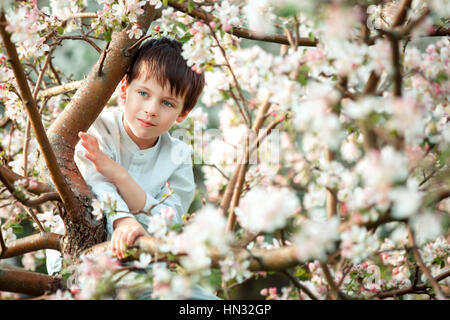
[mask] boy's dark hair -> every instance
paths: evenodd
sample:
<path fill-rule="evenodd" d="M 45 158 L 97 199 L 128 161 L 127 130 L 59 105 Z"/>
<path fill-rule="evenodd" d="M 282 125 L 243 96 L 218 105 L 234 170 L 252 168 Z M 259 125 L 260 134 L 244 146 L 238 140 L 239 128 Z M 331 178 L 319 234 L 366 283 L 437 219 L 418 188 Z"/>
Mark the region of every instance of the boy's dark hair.
<path fill-rule="evenodd" d="M 164 38 L 158 39 L 151 39 L 145 42 L 134 56 L 130 67 L 125 75 L 127 83 L 131 83 L 132 80 L 143 75 L 146 81 L 152 76 L 163 87 L 169 83 L 172 94 L 185 97 L 182 112 L 190 111 L 195 105 L 204 87 L 204 73 L 198 74 L 188 67 L 186 61 L 182 56 L 182 44 L 178 41 L 174 39 Z"/>

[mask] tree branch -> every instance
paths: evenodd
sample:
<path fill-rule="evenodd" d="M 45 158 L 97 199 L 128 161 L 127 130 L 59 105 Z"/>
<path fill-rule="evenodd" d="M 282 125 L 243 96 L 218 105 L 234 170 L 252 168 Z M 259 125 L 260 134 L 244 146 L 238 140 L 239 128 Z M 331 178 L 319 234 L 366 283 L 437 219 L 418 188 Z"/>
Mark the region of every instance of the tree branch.
<path fill-rule="evenodd" d="M 103 52 L 102 51 L 96 43 L 92 40 L 85 36 L 60 36 L 56 39 L 61 40 L 81 40 L 86 42 L 92 46 L 99 54 Z"/>
<path fill-rule="evenodd" d="M 63 236 L 58 234 L 52 233 L 46 233 L 44 234 L 36 234 L 29 236 L 13 241 L 9 247 L 5 251 L 0 253 L 0 258 L 3 259 L 19 256 L 29 252 L 32 252 L 44 249 L 51 249 L 61 251 L 62 247 Z"/>
<path fill-rule="evenodd" d="M 281 271 L 297 265 L 302 262 L 297 257 L 297 246 L 284 246 L 284 247 L 273 249 L 256 249 L 248 250 L 238 247 L 231 248 L 235 255 L 240 260 L 250 260 L 249 271 Z M 138 249 L 129 256 L 128 260 L 139 259 L 139 255 L 143 252 L 158 256 L 158 261 L 168 261 L 168 256 L 167 252 L 161 252 L 160 248 L 164 241 L 148 236 L 143 236 L 137 239 L 133 247 Z M 82 252 L 83 254 L 96 256 L 100 254 L 111 250 L 110 240 L 91 247 Z M 225 257 L 211 250 L 210 254 L 212 266 L 219 267 L 219 261 Z M 184 253 L 179 253 L 175 258 L 171 257 L 170 262 L 178 262 L 179 257 L 184 256 Z"/>
<path fill-rule="evenodd" d="M 81 85 L 83 82 L 83 80 L 78 80 L 80 81 L 75 81 L 71 82 L 61 85 L 50 88 L 39 92 L 38 97 L 37 95 L 37 100 L 42 100 L 65 93 L 77 90 Z"/>
<path fill-rule="evenodd" d="M 237 174 L 236 187 L 235 185 L 231 201 L 231 207 L 227 222 L 227 230 L 229 231 L 233 230 L 235 225 L 236 219 L 234 211 L 239 204 L 246 173 L 248 169 L 249 164 L 250 156 L 253 151 L 252 147 L 250 145 L 251 141 L 248 139 L 245 144 L 245 148 L 243 158 L 244 161 L 241 166 L 238 166 L 239 170 Z M 259 109 L 256 119 L 251 130 L 256 133 L 258 132 L 263 124 L 265 117 L 266 112 L 268 111 L 271 105 L 270 101 L 270 92 L 265 99 L 264 103 L 262 105 Z M 256 141 L 252 144 L 258 143 L 258 137 Z"/>
<path fill-rule="evenodd" d="M 0 180 L 5 186 L 12 195 L 14 199 L 26 206 L 31 207 L 35 207 L 39 205 L 48 201 L 56 200 L 60 201 L 61 200 L 58 193 L 52 192 L 45 193 L 41 194 L 38 198 L 32 199 L 23 199 L 17 195 L 16 189 L 14 187 L 2 173 L 0 170 Z"/>
<path fill-rule="evenodd" d="M 371 297 L 372 298 L 378 298 L 383 299 L 392 297 L 401 296 L 406 294 L 419 293 L 425 293 L 432 287 L 428 287 L 426 283 L 423 283 L 419 285 L 414 285 L 414 283 L 411 287 L 405 288 L 392 290 L 378 293 Z M 438 282 L 443 280 L 450 276 L 450 269 L 446 271 L 434 278 Z"/>
<path fill-rule="evenodd" d="M 32 178 L 25 177 L 18 174 L 14 172 L 10 169 L 4 165 L 0 165 L 0 177 L 4 177 L 9 183 L 9 184 L 13 185 L 15 181 L 22 180 L 26 179 L 24 180 L 30 181 Z M 30 192 L 34 194 L 39 195 L 45 193 L 53 192 L 54 190 L 52 187 L 44 183 L 40 182 L 35 182 L 32 184 L 29 183 L 25 185 L 25 188 Z"/>
<path fill-rule="evenodd" d="M 394 18 L 393 27 L 397 27 L 404 23 L 404 22 L 406 19 L 408 10 L 409 10 L 411 6 L 412 0 L 403 0 L 400 4 L 399 8 Z"/>
<path fill-rule="evenodd" d="M 235 27 L 226 32 L 241 38 L 281 44 L 290 45 L 289 41 L 286 36 L 282 35 L 267 35 L 261 36 L 260 34 L 248 29 Z M 184 3 L 180 3 L 176 0 L 168 1 L 168 5 L 181 12 L 186 13 L 192 17 L 203 20 L 207 23 L 217 20 L 213 15 L 203 10 L 196 6 L 191 10 L 188 9 L 188 5 Z M 318 41 L 312 41 L 308 38 L 299 37 L 297 40 L 297 46 L 309 46 L 313 47 L 317 45 Z"/>
<path fill-rule="evenodd" d="M 67 211 L 72 218 L 76 221 L 77 219 L 78 206 L 74 199 L 74 195 L 72 191 L 66 183 L 57 163 L 57 159 L 47 136 L 38 111 L 35 100 L 33 98 L 22 66 L 19 59 L 15 45 L 11 41 L 10 37 L 6 30 L 6 26 L 7 24 L 4 12 L 2 12 L 0 20 L 0 32 L 4 45 L 17 81 L 21 97 L 30 119 L 38 142 L 51 176 L 53 182 L 65 205 Z"/>
<path fill-rule="evenodd" d="M 32 272 L 2 264 L 0 267 L 0 290 L 4 291 L 20 293 L 26 294 L 34 296 L 39 296 L 44 294 L 47 292 L 54 292 L 58 289 L 65 289 L 65 285 L 63 279 L 47 275 L 40 273 Z"/>

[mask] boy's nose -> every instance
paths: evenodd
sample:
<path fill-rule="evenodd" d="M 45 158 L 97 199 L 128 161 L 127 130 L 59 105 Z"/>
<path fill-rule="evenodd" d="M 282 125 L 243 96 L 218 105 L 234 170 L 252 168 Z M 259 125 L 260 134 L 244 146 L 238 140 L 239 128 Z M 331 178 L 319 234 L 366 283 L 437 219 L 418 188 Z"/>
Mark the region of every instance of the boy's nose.
<path fill-rule="evenodd" d="M 157 116 L 158 112 L 158 107 L 156 103 L 155 102 L 151 102 L 147 104 L 144 109 L 145 114 L 150 117 L 154 117 Z"/>
<path fill-rule="evenodd" d="M 157 112 L 153 109 L 147 109 L 143 112 L 145 112 L 147 116 L 153 117 L 157 116 Z"/>

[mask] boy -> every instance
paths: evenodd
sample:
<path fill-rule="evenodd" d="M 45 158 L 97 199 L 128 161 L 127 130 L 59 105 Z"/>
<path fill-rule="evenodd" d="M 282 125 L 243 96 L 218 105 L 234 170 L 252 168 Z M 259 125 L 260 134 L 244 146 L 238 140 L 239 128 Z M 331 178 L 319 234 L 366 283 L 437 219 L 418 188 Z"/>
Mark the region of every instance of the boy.
<path fill-rule="evenodd" d="M 119 258 L 124 258 L 126 247 L 133 244 L 138 237 L 146 234 L 146 228 L 149 217 L 144 213 L 133 215 L 133 212 L 146 211 L 154 204 L 150 214 L 156 214 L 166 207 L 171 207 L 176 210 L 174 220 L 181 223 L 181 217 L 188 209 L 193 199 L 195 187 L 191 157 L 191 149 L 185 143 L 171 137 L 168 131 L 174 123 L 183 121 L 195 105 L 204 85 L 204 74 L 198 74 L 190 69 L 181 55 L 181 45 L 178 41 L 165 38 L 150 40 L 143 44 L 135 56 L 122 84 L 125 96 L 124 111 L 115 108 L 105 109 L 99 116 L 86 133 L 79 132 L 80 141 L 75 148 L 75 161 L 83 176 L 99 201 L 105 200 L 107 195 L 117 202 L 117 213 L 106 217 L 108 234 L 111 238 L 112 251 Z M 61 263 L 47 257 L 47 267 L 49 274 L 59 271 Z M 168 192 L 167 181 L 174 192 L 161 203 L 162 195 Z"/>

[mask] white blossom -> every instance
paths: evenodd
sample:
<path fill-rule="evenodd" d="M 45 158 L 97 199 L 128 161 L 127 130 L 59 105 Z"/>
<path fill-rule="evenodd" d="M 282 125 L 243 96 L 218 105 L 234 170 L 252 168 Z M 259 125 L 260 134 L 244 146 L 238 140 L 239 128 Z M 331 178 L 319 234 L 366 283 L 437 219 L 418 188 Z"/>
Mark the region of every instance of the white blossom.
<path fill-rule="evenodd" d="M 255 187 L 248 192 L 241 200 L 238 208 L 236 208 L 236 215 L 240 225 L 244 228 L 254 233 L 263 231 L 270 232 L 274 231 L 285 226 L 287 219 L 293 216 L 299 205 L 299 201 L 296 195 L 291 190 L 284 188 L 279 189 L 271 187 L 264 188 L 260 187 Z"/>
<path fill-rule="evenodd" d="M 336 216 L 332 218 L 324 221 L 309 219 L 302 222 L 300 226 L 300 230 L 294 237 L 294 242 L 297 246 L 297 255 L 300 260 L 304 261 L 312 259 L 326 260 L 327 252 L 331 252 L 335 247 L 335 243 L 339 238 L 338 228 L 339 220 Z"/>

